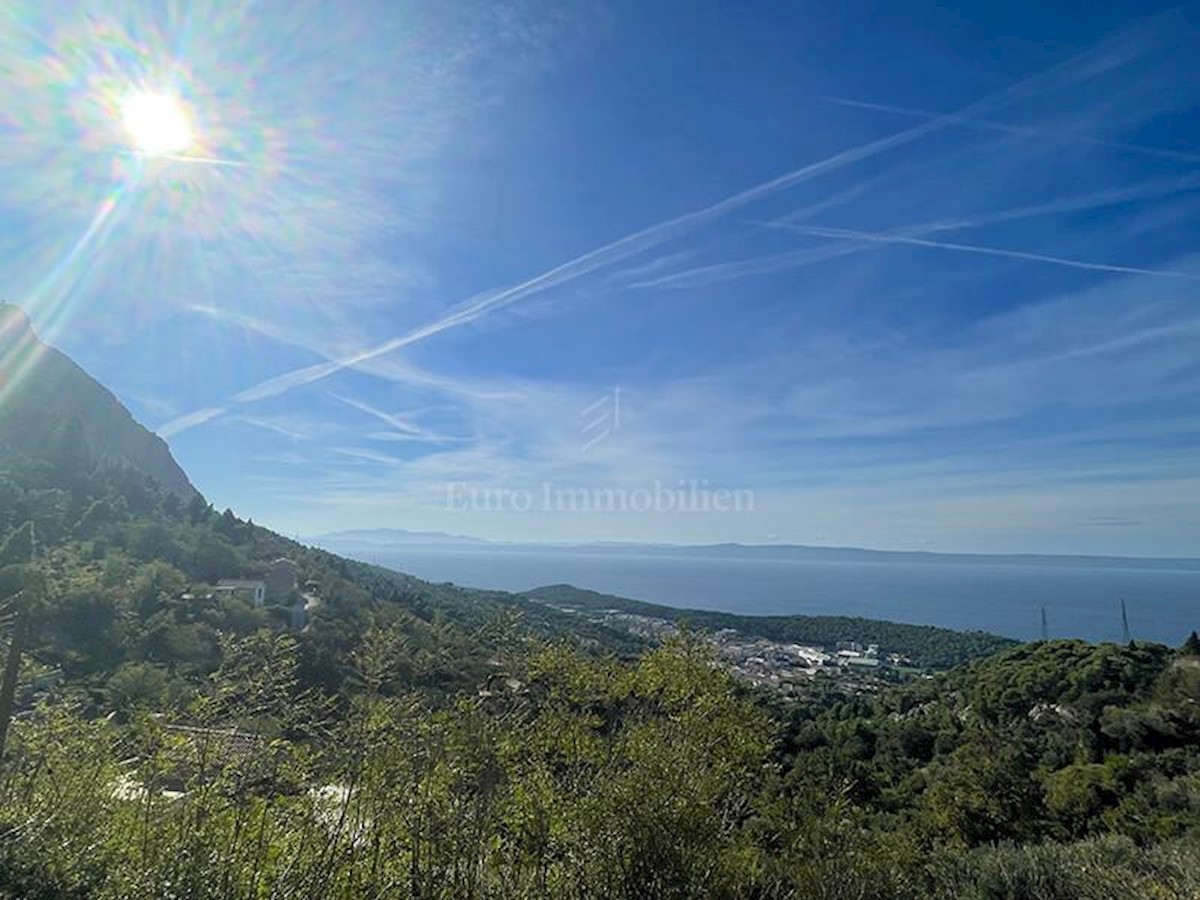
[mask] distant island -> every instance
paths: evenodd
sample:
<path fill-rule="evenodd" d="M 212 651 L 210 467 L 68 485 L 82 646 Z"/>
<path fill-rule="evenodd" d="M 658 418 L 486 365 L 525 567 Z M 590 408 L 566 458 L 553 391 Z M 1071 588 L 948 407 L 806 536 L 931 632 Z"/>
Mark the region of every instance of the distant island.
<path fill-rule="evenodd" d="M 454 547 L 484 551 L 528 550 L 551 553 L 555 552 L 681 556 L 713 558 L 789 560 L 820 562 L 904 563 L 940 565 L 963 564 L 1141 569 L 1200 572 L 1200 558 L 1100 556 L 1089 555 L 950 553 L 784 544 L 744 544 L 733 542 L 706 544 L 615 542 L 510 542 L 432 531 L 413 531 L 395 528 L 336 531 L 308 538 L 308 542 L 334 551 L 381 550 L 403 546 Z"/>
<path fill-rule="evenodd" d="M 359 545 L 380 548 L 414 544 L 423 545 L 462 545 L 477 546 L 491 543 L 485 539 L 433 531 L 413 531 L 397 528 L 378 528 L 345 530 L 309 537 L 307 541 L 318 546 L 331 545 Z"/>

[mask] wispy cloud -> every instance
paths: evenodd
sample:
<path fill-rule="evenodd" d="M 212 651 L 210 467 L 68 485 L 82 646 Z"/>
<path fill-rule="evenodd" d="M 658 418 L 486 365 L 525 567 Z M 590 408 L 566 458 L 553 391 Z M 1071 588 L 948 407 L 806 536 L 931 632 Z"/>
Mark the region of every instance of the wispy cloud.
<path fill-rule="evenodd" d="M 1056 142 L 1076 143 L 1166 160 L 1190 163 L 1200 163 L 1200 153 L 1195 153 L 1126 142 L 1108 140 L 1061 130 L 1054 130 L 1033 126 L 1008 124 L 984 120 L 957 114 L 944 114 L 905 107 L 864 101 L 841 97 L 825 96 L 821 100 L 843 106 L 926 120 L 945 120 L 949 118 L 949 123 L 1025 137 L 1034 137 Z"/>
<path fill-rule="evenodd" d="M 331 392 L 330 396 L 342 403 L 388 425 L 394 431 L 385 433 L 373 433 L 369 436 L 378 440 L 401 440 L 435 444 L 459 441 L 464 439 L 441 434 L 415 424 L 394 414 L 383 411 L 360 400 Z"/>
<path fill-rule="evenodd" d="M 1141 275 L 1125 275 L 1096 287 L 993 317 L 946 338 L 947 345 L 898 340 L 851 355 L 841 348 L 801 342 L 788 353 L 809 361 L 798 369 L 769 356 L 710 371 L 706 378 L 659 381 L 633 389 L 623 429 L 602 445 L 605 457 L 582 453 L 576 414 L 593 395 L 586 387 L 572 391 L 531 388 L 534 403 L 477 410 L 485 436 L 475 443 L 411 461 L 377 460 L 383 467 L 369 490 L 356 480 L 324 489 L 364 507 L 378 502 L 372 495 L 424 497 L 437 508 L 448 482 L 466 481 L 495 488 L 535 487 L 542 482 L 609 485 L 695 477 L 780 491 L 818 483 L 849 498 L 891 482 L 922 494 L 952 491 L 967 494 L 1034 488 L 1052 494 L 1068 481 L 1086 483 L 1183 477 L 1194 470 L 1187 451 L 1164 452 L 1162 442 L 1197 434 L 1199 418 L 1178 415 L 1170 427 L 1102 417 L 1098 411 L 1142 408 L 1199 389 L 1194 377 L 1179 378 L 1200 325 L 1189 311 L 1186 288 Z M 1109 423 L 1084 429 L 1063 410 L 1092 411 L 1084 421 Z M 1110 453 L 1116 443 L 1136 450 L 1131 458 Z M 1056 415 L 1025 435 L 1025 424 Z M 504 430 L 520 436 L 519 442 L 504 438 Z"/>
<path fill-rule="evenodd" d="M 1155 199 L 1200 189 L 1200 175 L 1190 174 L 1181 177 L 1151 180 L 1140 184 L 1106 189 L 1035 204 L 1030 204 L 968 216 L 943 219 L 902 227 L 878 238 L 894 236 L 898 242 L 946 231 L 979 229 L 986 226 L 1098 209 L 1111 206 Z M 693 288 L 801 267 L 868 250 L 888 241 L 863 238 L 851 238 L 842 243 L 816 248 L 811 247 L 690 268 L 632 282 L 630 287 L 672 289 Z M 812 207 L 808 207 L 767 223 L 749 223 L 755 225 L 795 231 L 802 231 L 797 225 L 814 212 Z M 825 234 L 812 236 L 832 237 Z"/>
<path fill-rule="evenodd" d="M 241 352 L 207 408 L 169 422 L 163 433 L 176 435 L 204 422 L 250 428 L 244 481 L 281 520 L 389 524 L 525 538 L 618 536 L 630 539 L 812 538 L 901 546 L 923 540 L 969 542 L 1044 527 L 1104 533 L 1087 521 L 1135 521 L 1147 547 L 1158 526 L 1184 520 L 1200 430 L 1194 301 L 1197 258 L 1184 255 L 1187 230 L 1172 226 L 1197 214 L 1200 177 L 1187 160 L 1137 151 L 1135 170 L 1114 141 L 1168 107 L 1134 103 L 1124 86 L 1157 46 L 1159 19 L 947 116 L 923 116 L 915 127 L 864 142 L 860 118 L 822 108 L 827 119 L 854 119 L 854 147 L 604 243 L 533 276 L 441 306 L 481 283 L 467 265 L 453 273 L 454 295 L 430 282 L 376 297 L 382 316 L 367 302 L 323 316 L 294 314 L 289 307 L 193 301 L 204 328 Z M 495 491 L 671 484 L 682 478 L 756 490 L 761 516 L 716 524 L 686 519 L 481 516 L 468 521 L 446 508 L 450 484 Z M 622 427 L 586 451 L 580 413 L 617 384 L 622 390 Z M 773 271 L 789 275 L 728 290 L 702 290 Z M 204 431 L 179 442 L 184 453 L 224 438 Z M 328 426 L 317 430 L 289 417 L 300 409 Z M 473 327 L 496 317 L 510 326 L 504 333 Z M 564 234 L 597 233 L 616 216 Z M 285 452 L 259 453 L 277 433 Z"/>
<path fill-rule="evenodd" d="M 403 460 L 381 453 L 354 447 L 331 447 L 329 451 L 352 459 L 372 463 L 382 464 L 386 466 L 396 466 L 403 465 Z"/>
<path fill-rule="evenodd" d="M 1093 262 L 1025 251 L 933 240 L 895 233 L 870 233 L 848 229 L 788 224 L 780 224 L 772 226 L 812 237 L 912 246 L 1010 258 L 1064 266 L 1083 270 L 1200 280 L 1200 274 L 1174 270 L 1146 268 L 1113 263 Z"/>
<path fill-rule="evenodd" d="M 335 433 L 340 430 L 333 422 L 310 415 L 291 412 L 267 415 L 263 414 L 254 415 L 243 413 L 228 417 L 229 423 L 246 425 L 297 441 L 309 441 Z"/>
<path fill-rule="evenodd" d="M 709 205 L 663 221 L 597 247 L 515 285 L 477 295 L 445 315 L 394 338 L 330 360 L 299 368 L 263 381 L 240 391 L 207 418 L 195 418 L 189 413 L 163 425 L 161 432 L 172 435 L 211 420 L 226 408 L 273 398 L 412 346 L 451 329 L 461 328 L 525 299 L 565 285 L 717 221 L 729 214 L 805 183 L 914 142 L 955 123 L 958 118 L 980 116 L 1041 91 L 1083 81 L 1109 71 L 1147 52 L 1147 31 L 1152 31 L 1156 20 L 1148 20 L 1040 73 L 967 105 L 955 113 L 929 119 L 901 131 L 852 147 L 735 193 Z"/>
<path fill-rule="evenodd" d="M 187 430 L 214 420 L 228 411 L 228 407 L 208 407 L 174 418 L 158 429 L 158 434 L 164 438 L 168 438 Z"/>

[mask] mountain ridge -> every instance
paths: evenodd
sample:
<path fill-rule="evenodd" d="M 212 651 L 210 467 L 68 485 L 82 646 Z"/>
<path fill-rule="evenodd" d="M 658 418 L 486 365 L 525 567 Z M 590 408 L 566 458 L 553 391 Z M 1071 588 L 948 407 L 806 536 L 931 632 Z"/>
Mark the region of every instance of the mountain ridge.
<path fill-rule="evenodd" d="M 25 312 L 16 305 L 0 302 L 0 441 L 24 451 L 47 447 L 62 429 L 77 418 L 88 445 L 99 457 L 116 458 L 134 467 L 183 499 L 189 500 L 200 494 L 173 456 L 165 441 L 142 425 L 112 392 L 61 351 L 43 342 L 34 330 Z"/>

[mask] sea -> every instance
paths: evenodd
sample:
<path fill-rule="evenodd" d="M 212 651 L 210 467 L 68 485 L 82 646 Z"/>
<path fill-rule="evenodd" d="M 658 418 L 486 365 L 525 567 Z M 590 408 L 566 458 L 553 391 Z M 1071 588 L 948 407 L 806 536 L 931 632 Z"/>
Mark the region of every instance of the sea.
<path fill-rule="evenodd" d="M 723 611 L 744 615 L 846 615 L 967 630 L 980 630 L 1024 640 L 1038 639 L 1042 631 L 1043 608 L 1049 637 L 1109 641 L 1123 640 L 1122 603 L 1124 599 L 1131 638 L 1176 645 L 1200 625 L 1200 572 L 1153 568 L 1150 562 L 1131 568 L 977 562 L 842 561 L 682 555 L 661 551 L 580 551 L 526 547 L 420 546 L 400 546 L 347 554 L 431 581 L 518 592 L 558 583 L 675 607 Z"/>

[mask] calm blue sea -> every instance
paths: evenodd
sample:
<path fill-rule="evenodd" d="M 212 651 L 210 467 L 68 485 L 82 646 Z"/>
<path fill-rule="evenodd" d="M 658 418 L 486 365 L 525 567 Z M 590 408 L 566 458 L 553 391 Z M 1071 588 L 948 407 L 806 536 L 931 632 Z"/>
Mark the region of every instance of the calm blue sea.
<path fill-rule="evenodd" d="M 483 549 L 421 546 L 354 555 L 431 581 L 518 591 L 557 582 L 666 605 L 750 614 L 825 614 L 850 615 L 962 629 L 980 629 L 1021 639 L 1036 639 L 1041 633 L 1041 608 L 1045 607 L 1051 636 L 1104 640 L 1121 640 L 1120 599 L 1125 598 L 1133 637 L 1178 645 L 1200 622 L 1200 572 L 968 563 L 850 562 L 674 556 L 665 553 L 593 552 L 532 548 Z"/>

